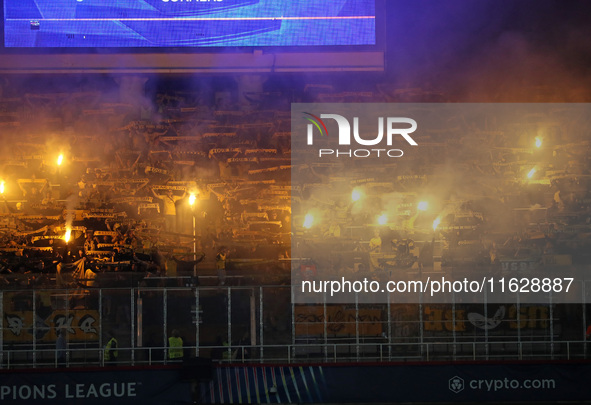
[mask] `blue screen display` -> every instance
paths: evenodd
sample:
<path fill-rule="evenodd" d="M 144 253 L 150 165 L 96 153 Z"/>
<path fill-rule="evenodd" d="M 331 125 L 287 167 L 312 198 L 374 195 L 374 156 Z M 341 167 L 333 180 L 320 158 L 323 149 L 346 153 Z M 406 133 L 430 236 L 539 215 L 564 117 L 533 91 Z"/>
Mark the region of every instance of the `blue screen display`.
<path fill-rule="evenodd" d="M 376 41 L 375 0 L 301 0 L 297 1 L 279 0 L 4 0 L 4 47 L 26 48 L 145 47 L 206 47 L 295 46 L 374 45 Z"/>

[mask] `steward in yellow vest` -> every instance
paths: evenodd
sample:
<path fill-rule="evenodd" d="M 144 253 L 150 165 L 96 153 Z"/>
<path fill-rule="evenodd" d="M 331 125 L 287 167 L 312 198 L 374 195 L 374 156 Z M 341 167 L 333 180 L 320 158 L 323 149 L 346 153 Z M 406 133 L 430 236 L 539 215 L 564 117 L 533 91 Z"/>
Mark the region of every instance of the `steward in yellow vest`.
<path fill-rule="evenodd" d="M 168 338 L 169 346 L 168 357 L 172 360 L 178 359 L 182 359 L 183 355 L 183 341 L 179 334 L 178 330 L 172 330 L 172 336 Z"/>
<path fill-rule="evenodd" d="M 118 356 L 118 342 L 116 338 L 115 337 L 111 337 L 111 338 L 108 342 L 105 348 L 104 355 L 104 359 L 106 363 L 108 363 L 112 364 L 116 363 Z"/>

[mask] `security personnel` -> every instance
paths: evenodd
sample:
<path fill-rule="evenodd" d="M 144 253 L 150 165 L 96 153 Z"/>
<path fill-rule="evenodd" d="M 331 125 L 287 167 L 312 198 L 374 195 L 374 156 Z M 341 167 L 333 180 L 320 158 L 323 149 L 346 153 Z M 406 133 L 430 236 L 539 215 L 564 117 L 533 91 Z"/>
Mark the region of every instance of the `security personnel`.
<path fill-rule="evenodd" d="M 111 338 L 108 342 L 105 348 L 104 355 L 105 364 L 106 363 L 112 365 L 116 365 L 117 360 L 118 356 L 118 342 L 116 338 L 111 334 L 110 333 Z"/>
<path fill-rule="evenodd" d="M 172 330 L 172 336 L 168 338 L 169 346 L 168 356 L 170 360 L 179 360 L 183 358 L 183 341 L 179 334 L 178 330 Z"/>
<path fill-rule="evenodd" d="M 232 353 L 230 349 L 230 344 L 227 340 L 223 342 L 223 346 L 224 346 L 222 357 L 225 360 L 229 360 L 233 358 Z"/>

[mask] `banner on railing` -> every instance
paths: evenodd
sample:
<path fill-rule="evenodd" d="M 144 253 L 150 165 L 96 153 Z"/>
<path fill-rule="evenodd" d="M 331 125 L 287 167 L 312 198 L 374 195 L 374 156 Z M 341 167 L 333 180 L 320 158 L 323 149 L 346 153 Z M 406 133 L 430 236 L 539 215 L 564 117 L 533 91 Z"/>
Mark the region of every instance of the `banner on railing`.
<path fill-rule="evenodd" d="M 421 317 L 418 313 L 416 306 L 398 304 L 392 308 L 391 321 L 396 323 L 395 334 L 399 337 L 417 336 L 420 325 L 428 333 L 447 336 L 451 333 L 472 335 L 483 330 L 498 336 L 513 336 L 520 332 L 547 334 L 550 327 L 550 305 L 522 305 L 518 307 L 514 304 L 491 304 L 485 307 L 481 305 L 459 305 L 453 306 L 445 304 L 423 305 Z M 357 309 L 351 305 L 333 305 L 326 305 L 326 314 L 323 305 L 295 305 L 295 326 L 296 336 L 323 336 L 325 329 L 324 324 L 326 320 L 326 334 L 333 336 L 354 336 L 358 332 L 360 336 L 380 336 L 384 331 L 382 325 L 387 323 L 387 306 L 376 305 L 369 307 L 361 306 Z M 553 319 L 554 328 L 561 326 L 561 319 Z M 302 269 L 304 277 L 310 272 L 305 265 Z M 354 322 L 358 319 L 358 331 Z"/>
<path fill-rule="evenodd" d="M 362 403 L 495 403 L 514 402 L 533 403 L 563 401 L 589 401 L 591 397 L 591 386 L 588 382 L 591 371 L 591 364 L 549 362 L 545 364 L 402 364 L 365 365 L 285 366 L 272 365 L 252 367 L 240 366 L 220 367 L 215 370 L 213 382 L 201 384 L 201 403 Z"/>
<path fill-rule="evenodd" d="M 23 311 L 6 310 L 4 314 L 4 321 L 3 338 L 5 343 L 31 343 L 35 335 L 37 343 L 42 343 L 55 342 L 57 338 L 56 332 L 61 329 L 66 330 L 67 334 L 67 338 L 69 342 L 85 342 L 98 341 L 100 332 L 99 315 L 97 310 L 56 310 L 40 307 L 42 308 L 34 313 L 31 310 Z"/>
<path fill-rule="evenodd" d="M 453 332 L 459 333 L 464 332 L 473 333 L 480 330 L 487 330 L 492 333 L 508 336 L 516 334 L 518 330 L 544 333 L 550 326 L 550 305 L 522 305 L 518 307 L 514 304 L 501 305 L 497 304 L 490 304 L 486 309 L 481 305 L 457 305 L 454 310 L 451 305 L 424 305 L 423 310 L 423 326 L 425 331 L 446 333 Z M 560 319 L 554 319 L 554 328 L 560 324 Z"/>
<path fill-rule="evenodd" d="M 325 307 L 321 305 L 295 305 L 295 328 L 296 336 L 324 336 L 325 324 L 326 319 L 326 333 L 332 336 L 355 336 L 358 332 L 360 336 L 381 336 L 383 331 L 383 312 L 380 307 L 362 308 L 357 308 L 347 305 L 327 305 L 325 314 Z"/>

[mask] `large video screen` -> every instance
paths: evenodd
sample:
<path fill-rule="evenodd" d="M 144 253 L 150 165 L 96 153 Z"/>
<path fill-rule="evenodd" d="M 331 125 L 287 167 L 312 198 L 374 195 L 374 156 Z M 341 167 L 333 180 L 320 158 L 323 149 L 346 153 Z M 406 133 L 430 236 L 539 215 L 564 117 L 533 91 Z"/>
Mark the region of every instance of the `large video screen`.
<path fill-rule="evenodd" d="M 337 0 L 323 1 L 301 0 L 297 1 L 285 0 L 4 0 L 4 48 L 88 48 L 229 47 L 323 46 L 358 45 L 376 45 L 375 0 Z"/>

